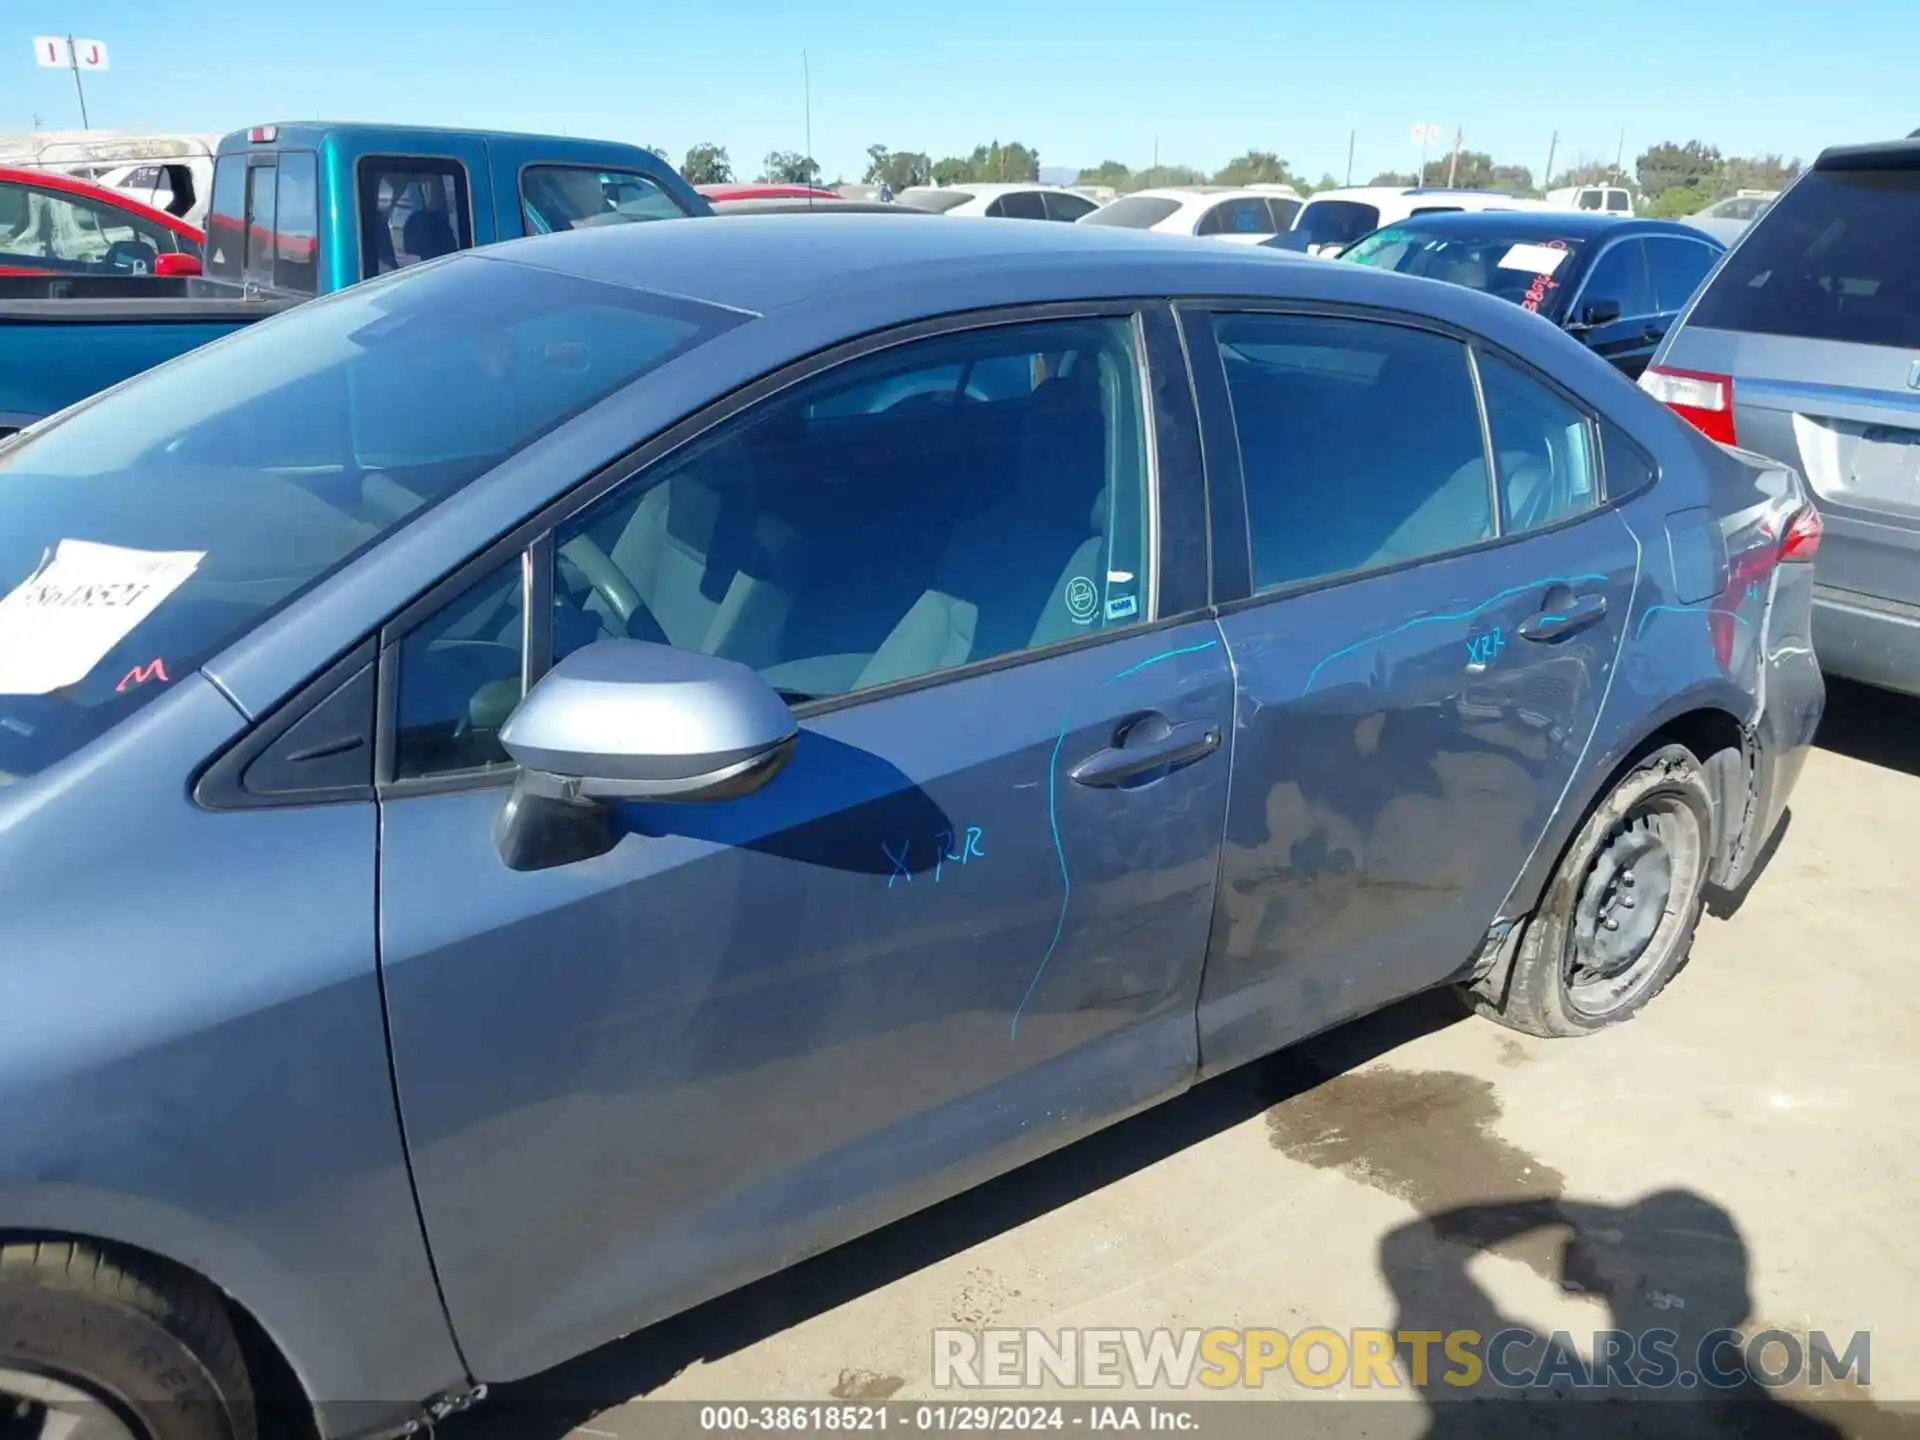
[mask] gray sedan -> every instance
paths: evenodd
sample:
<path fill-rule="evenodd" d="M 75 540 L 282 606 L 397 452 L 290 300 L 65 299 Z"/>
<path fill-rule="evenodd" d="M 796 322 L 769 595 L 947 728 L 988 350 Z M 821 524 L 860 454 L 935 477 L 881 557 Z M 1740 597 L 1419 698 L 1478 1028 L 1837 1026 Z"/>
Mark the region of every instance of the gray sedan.
<path fill-rule="evenodd" d="M 1537 1035 L 1580 1036 L 1633 1017 L 1684 963 L 1707 887 L 1742 883 L 1781 816 L 1824 700 L 1807 645 L 1816 521 L 1794 472 L 1714 446 L 1563 333 L 1490 296 L 1401 276 L 1083 227 L 818 215 L 726 218 L 569 233 L 452 256 L 299 307 L 126 383 L 0 445 L 0 1382 L 29 1422 L 151 1440 L 252 1440 L 289 1422 L 254 1401 L 292 1404 L 325 1437 L 392 1433 L 951 1194 L 1241 1063 L 1403 996 L 1449 984 L 1495 1020 Z"/>

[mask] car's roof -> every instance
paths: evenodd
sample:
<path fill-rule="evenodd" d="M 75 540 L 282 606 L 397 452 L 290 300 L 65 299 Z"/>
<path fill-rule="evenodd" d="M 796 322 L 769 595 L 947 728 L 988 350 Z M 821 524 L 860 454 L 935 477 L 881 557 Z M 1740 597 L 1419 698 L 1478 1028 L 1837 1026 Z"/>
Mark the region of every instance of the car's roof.
<path fill-rule="evenodd" d="M 958 182 L 946 186 L 930 185 L 907 187 L 914 192 L 953 192 L 966 194 L 970 196 L 988 196 L 1017 191 L 1038 190 L 1054 191 L 1063 190 L 1067 187 L 1036 182 L 989 182 L 983 183 Z"/>
<path fill-rule="evenodd" d="M 1468 233 L 1478 236 L 1513 236 L 1517 238 L 1594 238 L 1602 235 L 1667 234 L 1696 239 L 1713 237 L 1684 222 L 1642 218 L 1599 211 L 1565 210 L 1533 210 L 1525 211 L 1451 211 L 1422 213 L 1393 223 L 1394 230 L 1410 229 L 1439 234 Z"/>
<path fill-rule="evenodd" d="M 1171 187 L 1151 187 L 1132 192 L 1119 198 L 1145 197 L 1175 200 L 1187 206 L 1196 206 L 1215 203 L 1223 199 L 1245 197 L 1265 200 L 1292 198 L 1274 191 L 1231 186 Z"/>
<path fill-rule="evenodd" d="M 799 196 L 747 196 L 738 198 L 710 197 L 710 204 L 716 214 L 762 214 L 795 213 L 820 214 L 877 213 L 935 218 L 930 213 L 910 205 L 880 201 L 803 195 Z"/>
<path fill-rule="evenodd" d="M 711 201 L 771 198 L 841 198 L 837 191 L 807 185 L 769 182 L 727 182 L 696 185 L 695 189 Z"/>
<path fill-rule="evenodd" d="M 1920 166 L 1920 140 L 1911 135 L 1908 139 L 1831 147 L 1821 152 L 1814 162 L 1813 169 L 1866 169 Z"/>

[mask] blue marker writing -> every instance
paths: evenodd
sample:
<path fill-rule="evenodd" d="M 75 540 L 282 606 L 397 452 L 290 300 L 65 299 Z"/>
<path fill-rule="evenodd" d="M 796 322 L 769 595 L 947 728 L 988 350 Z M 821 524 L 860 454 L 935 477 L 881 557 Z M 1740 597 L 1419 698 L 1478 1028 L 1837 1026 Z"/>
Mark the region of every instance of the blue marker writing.
<path fill-rule="evenodd" d="M 903 876 L 911 883 L 912 876 L 906 865 L 906 859 L 909 852 L 910 842 L 903 842 L 900 854 L 896 856 L 883 840 L 880 846 L 894 868 L 888 879 L 887 888 L 891 889 L 895 880 Z"/>

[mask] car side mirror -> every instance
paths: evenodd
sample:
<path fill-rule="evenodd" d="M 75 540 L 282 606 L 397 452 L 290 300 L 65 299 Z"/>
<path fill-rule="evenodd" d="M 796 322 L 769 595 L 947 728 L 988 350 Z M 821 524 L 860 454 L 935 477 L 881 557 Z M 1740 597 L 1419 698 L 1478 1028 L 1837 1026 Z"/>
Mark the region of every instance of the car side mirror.
<path fill-rule="evenodd" d="M 755 792 L 775 777 L 793 755 L 799 732 L 790 708 L 752 669 L 734 662 L 650 642 L 606 638 L 567 656 L 537 683 L 500 729 L 500 743 L 523 773 L 495 828 L 502 859 L 513 869 L 541 869 L 605 853 L 617 840 L 608 806 L 622 801 L 693 802 L 729 799 Z"/>
<path fill-rule="evenodd" d="M 1612 298 L 1584 301 L 1579 314 L 1579 326 L 1583 329 L 1591 329 L 1610 324 L 1618 320 L 1621 314 L 1621 304 Z"/>
<path fill-rule="evenodd" d="M 202 261 L 197 257 L 186 252 L 171 252 L 158 255 L 151 266 L 154 276 L 182 278 L 200 277 L 203 273 Z"/>

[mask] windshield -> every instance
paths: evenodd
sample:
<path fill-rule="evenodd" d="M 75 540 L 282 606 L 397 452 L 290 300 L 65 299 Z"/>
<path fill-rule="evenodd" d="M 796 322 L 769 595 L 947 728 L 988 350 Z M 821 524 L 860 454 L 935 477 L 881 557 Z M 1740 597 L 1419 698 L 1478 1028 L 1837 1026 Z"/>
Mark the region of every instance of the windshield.
<path fill-rule="evenodd" d="M 1912 242 L 1920 216 L 1920 167 L 1812 170 L 1765 208 L 1698 300 L 1689 323 L 1707 328 L 1907 348 L 1920 344 L 1920 257 Z"/>
<path fill-rule="evenodd" d="M 1510 233 L 1502 235 L 1463 234 L 1454 229 L 1442 235 L 1410 226 L 1390 226 L 1362 239 L 1343 253 L 1341 259 L 1395 272 L 1441 280 L 1492 294 L 1552 318 L 1558 313 L 1565 278 L 1584 242 L 1570 238 L 1518 239 Z"/>
<path fill-rule="evenodd" d="M 1180 206 L 1180 200 L 1162 197 L 1128 196 L 1119 199 L 1083 217 L 1078 223 L 1147 229 L 1171 216 Z"/>
<path fill-rule="evenodd" d="M 734 322 L 730 312 L 469 255 L 313 300 L 169 364 L 47 426 L 0 446 L 0 784 L 54 764 L 189 673 L 273 610 L 428 506 L 449 495 L 569 416 Z"/>
<path fill-rule="evenodd" d="M 1381 220 L 1378 208 L 1360 201 L 1309 201 L 1298 216 L 1290 233 L 1298 246 L 1347 245 L 1376 228 Z"/>
<path fill-rule="evenodd" d="M 959 206 L 974 198 L 970 191 L 933 187 L 914 187 L 901 192 L 897 198 L 899 203 L 935 213 L 943 213 Z"/>

